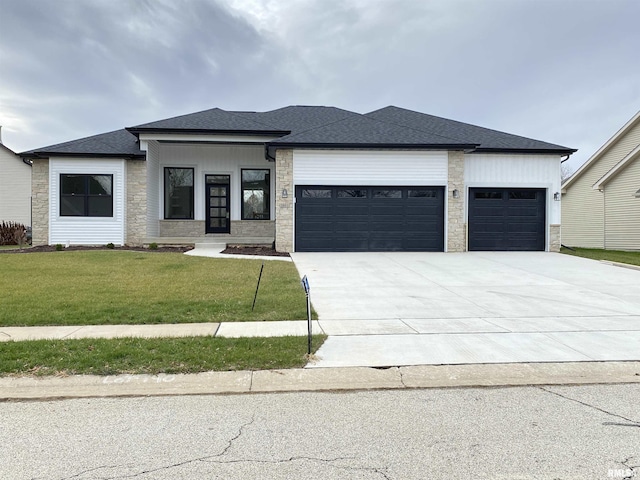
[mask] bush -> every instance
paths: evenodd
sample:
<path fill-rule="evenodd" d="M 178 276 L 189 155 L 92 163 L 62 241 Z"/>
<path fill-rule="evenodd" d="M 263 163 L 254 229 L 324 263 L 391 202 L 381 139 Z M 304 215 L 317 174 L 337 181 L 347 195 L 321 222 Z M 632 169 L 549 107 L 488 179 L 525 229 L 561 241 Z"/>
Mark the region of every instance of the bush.
<path fill-rule="evenodd" d="M 27 243 L 27 230 L 25 225 L 14 222 L 3 222 L 0 225 L 0 245 L 17 245 L 22 246 Z"/>
<path fill-rule="evenodd" d="M 115 247 L 116 246 L 112 243 L 108 243 L 107 245 L 106 243 L 106 248 L 110 249 L 114 249 Z"/>
<path fill-rule="evenodd" d="M 63 249 L 63 245 L 61 244 L 56 244 L 55 247 L 56 251 L 62 251 Z"/>
<path fill-rule="evenodd" d="M 157 250 L 158 248 L 158 244 L 155 242 L 153 242 L 149 244 L 148 247 L 150 250 Z"/>

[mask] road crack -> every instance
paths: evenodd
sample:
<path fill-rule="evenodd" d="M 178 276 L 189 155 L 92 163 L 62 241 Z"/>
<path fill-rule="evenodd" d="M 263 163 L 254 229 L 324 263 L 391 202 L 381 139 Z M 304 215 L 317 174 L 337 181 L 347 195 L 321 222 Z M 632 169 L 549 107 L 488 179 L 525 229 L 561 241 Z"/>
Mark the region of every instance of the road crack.
<path fill-rule="evenodd" d="M 636 457 L 632 456 L 619 463 L 625 467 L 626 471 L 625 473 L 629 474 L 622 478 L 622 480 L 631 480 L 635 478 L 640 470 L 640 464 L 636 465 L 632 465 L 628 464 Z"/>
<path fill-rule="evenodd" d="M 640 422 L 606 410 L 596 406 L 571 397 L 567 396 L 541 386 L 540 385 L 539 389 L 546 392 L 557 396 L 562 398 L 582 405 L 596 410 L 611 416 L 619 418 L 631 423 L 635 426 L 640 427 Z"/>

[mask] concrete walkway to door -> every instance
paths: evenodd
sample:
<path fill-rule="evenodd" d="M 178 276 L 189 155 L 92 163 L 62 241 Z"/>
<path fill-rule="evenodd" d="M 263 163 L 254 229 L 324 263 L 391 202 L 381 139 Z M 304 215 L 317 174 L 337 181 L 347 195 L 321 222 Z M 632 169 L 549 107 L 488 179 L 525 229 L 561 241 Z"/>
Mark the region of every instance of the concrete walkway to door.
<path fill-rule="evenodd" d="M 308 276 L 311 289 L 311 300 L 319 316 L 319 324 L 330 337 L 317 353 L 319 360 L 308 367 L 350 366 L 386 366 L 434 364 L 640 360 L 640 270 L 615 266 L 591 260 L 546 252 L 470 252 L 457 254 L 433 253 L 296 253 L 292 255 L 300 274 Z"/>

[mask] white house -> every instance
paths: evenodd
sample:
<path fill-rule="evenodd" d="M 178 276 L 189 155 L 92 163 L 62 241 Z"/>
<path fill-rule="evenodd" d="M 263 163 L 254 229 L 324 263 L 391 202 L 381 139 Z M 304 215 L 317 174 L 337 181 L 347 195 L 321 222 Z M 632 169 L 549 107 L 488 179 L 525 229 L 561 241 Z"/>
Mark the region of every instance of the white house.
<path fill-rule="evenodd" d="M 0 135 L 0 222 L 16 222 L 27 226 L 31 226 L 31 165 L 3 144 Z"/>
<path fill-rule="evenodd" d="M 102 244 L 195 243 L 212 238 L 229 243 L 274 243 L 279 251 L 375 251 L 558 250 L 560 243 L 560 160 L 576 150 L 391 106 L 364 115 L 332 107 L 292 106 L 266 112 L 225 111 L 216 108 L 21 153 L 33 162 L 33 208 L 34 244 Z"/>
<path fill-rule="evenodd" d="M 563 201 L 562 224 L 562 243 L 569 246 L 591 248 L 629 250 L 640 250 L 640 110 L 595 153 L 562 186 Z"/>

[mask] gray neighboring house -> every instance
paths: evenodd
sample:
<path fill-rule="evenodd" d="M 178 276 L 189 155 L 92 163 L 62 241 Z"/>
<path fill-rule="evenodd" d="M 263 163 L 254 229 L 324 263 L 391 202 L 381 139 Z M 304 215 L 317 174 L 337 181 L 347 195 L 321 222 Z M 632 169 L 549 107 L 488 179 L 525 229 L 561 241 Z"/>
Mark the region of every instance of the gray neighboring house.
<path fill-rule="evenodd" d="M 27 227 L 31 226 L 31 166 L 30 162 L 24 160 L 18 155 L 2 143 L 1 133 L 0 135 L 0 222 L 14 222 L 19 223 Z"/>
<path fill-rule="evenodd" d="M 267 112 L 226 111 L 217 108 L 149 123 L 21 153 L 33 163 L 33 244 L 177 244 L 216 240 L 229 243 L 275 243 L 278 251 L 412 251 L 523 250 L 558 251 L 560 244 L 560 160 L 574 149 L 391 106 L 365 114 L 324 106 L 291 106 Z"/>

